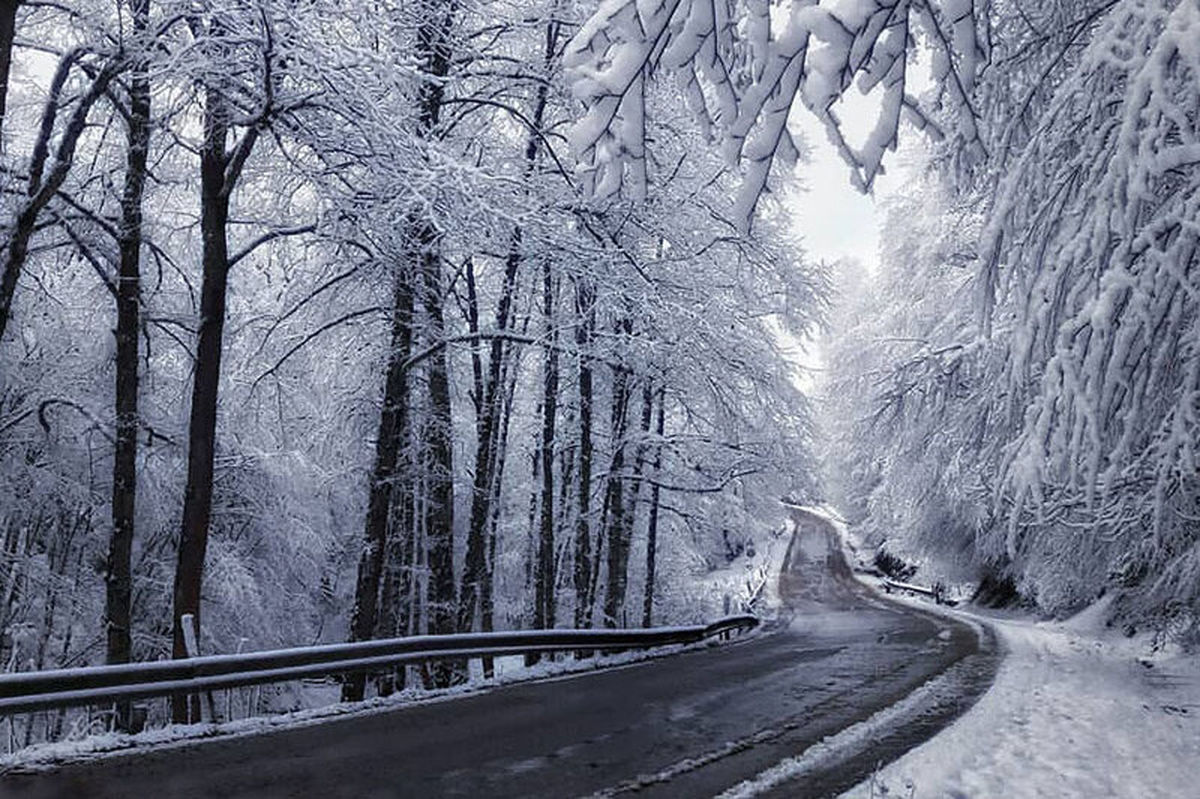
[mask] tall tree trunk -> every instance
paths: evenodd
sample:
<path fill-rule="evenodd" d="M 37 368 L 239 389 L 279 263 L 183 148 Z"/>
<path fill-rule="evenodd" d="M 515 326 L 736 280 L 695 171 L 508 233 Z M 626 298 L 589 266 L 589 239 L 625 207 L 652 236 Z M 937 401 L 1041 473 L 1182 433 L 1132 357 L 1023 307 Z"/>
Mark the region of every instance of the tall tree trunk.
<path fill-rule="evenodd" d="M 429 359 L 428 380 L 429 423 L 427 427 L 428 470 L 427 540 L 430 574 L 430 634 L 448 634 L 456 631 L 455 594 L 453 559 L 454 494 L 453 490 L 452 411 L 449 383 L 448 359 L 444 348 Z M 445 340 L 441 278 L 442 262 L 438 252 L 439 242 L 432 228 L 421 229 L 422 299 L 428 337 L 432 343 Z M 443 687 L 453 680 L 456 669 L 441 663 L 434 668 L 435 682 Z"/>
<path fill-rule="evenodd" d="M 555 293 L 551 266 L 548 258 L 543 264 L 543 311 L 545 326 L 546 344 L 543 362 L 543 419 L 541 449 L 542 494 L 535 572 L 535 602 L 534 627 L 538 629 L 552 628 L 555 622 L 554 477 L 554 447 L 558 384 L 558 363 L 557 340 L 554 315 Z"/>
<path fill-rule="evenodd" d="M 453 565 L 453 530 L 454 496 L 453 488 L 452 419 L 448 359 L 444 349 L 430 358 L 428 381 L 429 410 L 432 417 L 427 444 L 430 462 L 426 531 L 430 576 L 428 604 L 430 634 L 447 634 L 455 631 L 457 622 Z M 420 84 L 418 100 L 418 132 L 423 137 L 432 137 L 438 125 L 451 58 L 451 34 L 457 4 L 451 0 L 442 0 L 432 6 L 417 32 L 417 55 L 422 72 L 430 78 Z M 408 239 L 419 251 L 418 261 L 422 284 L 421 295 L 429 342 L 437 343 L 445 340 L 442 290 L 442 263 L 439 235 L 431 221 L 413 216 L 408 221 Z M 435 685 L 446 686 L 453 681 L 461 665 L 440 663 L 433 668 Z"/>
<path fill-rule="evenodd" d="M 0 0 L 0 134 L 3 132 L 3 124 L 6 114 L 6 107 L 7 93 L 11 64 L 12 50 L 15 33 L 16 13 L 23 0 Z M 2 134 L 0 136 L 0 152 L 2 148 Z"/>
<path fill-rule="evenodd" d="M 608 570 L 603 611 L 603 622 L 606 627 L 616 627 L 620 622 L 620 616 L 623 609 L 627 582 L 628 544 L 625 540 L 626 522 L 626 491 L 624 481 L 628 405 L 630 397 L 630 375 L 627 368 L 617 367 L 614 375 L 611 419 L 610 424 L 610 439 L 614 448 L 607 481 L 604 505 L 604 523 Z M 618 333 L 626 327 L 622 322 L 618 327 Z"/>
<path fill-rule="evenodd" d="M 466 632 L 472 630 L 488 560 L 486 556 L 488 522 L 491 515 L 491 501 L 501 446 L 500 419 L 503 409 L 501 386 L 503 365 L 510 349 L 498 335 L 491 341 L 487 376 L 481 379 L 480 417 L 477 422 L 477 440 L 471 510 L 459 610 L 459 630 Z M 496 313 L 497 332 L 503 334 L 509 327 L 516 287 L 516 278 L 520 260 L 521 229 L 517 227 L 513 233 L 507 258 L 503 285 Z"/>
<path fill-rule="evenodd" d="M 592 579 L 590 520 L 591 482 L 593 452 L 592 433 L 592 404 L 593 400 L 592 371 L 589 352 L 591 335 L 595 322 L 594 295 L 588 283 L 582 277 L 576 284 L 576 308 L 577 316 L 575 341 L 578 352 L 579 429 L 578 456 L 579 463 L 573 576 L 576 599 L 574 622 L 576 628 L 592 627 L 591 609 Z"/>
<path fill-rule="evenodd" d="M 660 486 L 657 481 L 662 464 L 663 440 L 665 425 L 665 390 L 660 388 L 657 397 L 657 412 L 655 454 L 653 465 L 654 478 L 656 482 L 652 484 L 647 532 L 647 542 L 642 626 L 647 628 L 652 626 L 654 593 L 656 580 L 656 561 L 658 530 L 660 491 Z"/>
<path fill-rule="evenodd" d="M 192 616 L 194 638 L 199 644 L 201 627 L 200 602 L 203 572 L 212 508 L 216 425 L 229 264 L 227 231 L 230 196 L 245 162 L 259 135 L 259 126 L 248 129 L 232 151 L 226 148 L 230 125 L 229 105 L 220 87 L 211 84 L 206 88 L 203 116 L 204 137 L 200 153 L 201 191 L 202 276 L 199 325 L 189 423 L 188 464 L 181 533 L 174 583 L 173 658 L 187 658 L 183 616 Z M 186 695 L 176 694 L 172 702 L 173 721 L 183 723 L 200 718 L 199 696 L 193 697 L 189 707 Z M 219 38 L 224 34 L 218 22 L 213 21 L 208 35 Z"/>
<path fill-rule="evenodd" d="M 480 588 L 481 631 L 488 632 L 494 631 L 494 591 L 496 558 L 502 509 L 501 504 L 503 480 L 506 462 L 508 435 L 512 414 L 517 370 L 506 365 L 500 381 L 505 386 L 502 401 L 503 409 L 500 424 L 499 440 L 496 452 L 496 463 L 491 491 L 491 514 L 488 523 L 486 542 L 487 560 Z M 494 673 L 493 658 L 484 657 L 482 663 L 485 677 L 491 678 Z"/>
<path fill-rule="evenodd" d="M 387 534 L 377 623 L 375 633 L 377 639 L 408 635 L 411 614 L 410 593 L 412 549 L 415 537 L 412 530 L 413 516 L 413 505 L 410 491 L 405 490 L 405 482 L 392 490 L 392 510 Z M 406 666 L 402 665 L 385 671 L 378 679 L 378 692 L 382 697 L 406 686 Z M 401 445 L 402 451 L 407 445 L 402 437 Z M 397 476 L 408 473 L 406 469 Z"/>
<path fill-rule="evenodd" d="M 478 425 L 483 418 L 484 388 L 484 373 L 482 361 L 482 342 L 480 338 L 480 317 L 474 258 L 468 257 L 464 263 L 463 274 L 467 294 L 464 312 L 468 327 L 468 332 L 473 338 L 470 344 L 470 352 L 472 371 L 471 399 Z"/>
<path fill-rule="evenodd" d="M 405 635 L 420 635 L 426 631 L 424 601 L 427 577 L 423 503 L 424 499 L 424 490 L 415 472 L 409 488 L 408 502 L 411 504 L 409 526 L 411 540 L 408 554 L 409 572 L 407 609 L 408 613 L 408 623 L 405 631 Z M 414 452 L 417 447 L 414 441 Z"/>
<path fill-rule="evenodd" d="M 212 504 L 215 434 L 228 276 L 228 244 L 227 239 L 228 197 L 224 192 L 224 176 L 226 159 L 227 111 L 224 98 L 215 88 L 206 91 L 204 146 L 201 153 L 201 215 L 203 276 L 200 305 L 200 316 L 189 426 L 188 467 L 181 538 L 174 584 L 174 628 L 173 657 L 187 658 L 182 616 L 192 614 L 196 641 L 200 640 L 200 594 Z M 173 704 L 173 718 L 177 724 L 199 719 L 199 698 L 193 697 L 191 718 L 178 696 Z"/>
<path fill-rule="evenodd" d="M 625 608 L 628 585 L 628 566 L 636 514 L 636 501 L 641 489 L 641 475 L 644 470 L 646 447 L 643 442 L 636 449 L 631 479 L 631 487 L 627 489 L 623 481 L 618 481 L 614 499 L 614 510 L 609 535 L 608 577 L 605 606 L 606 621 L 613 626 L 625 626 Z M 652 397 L 648 386 L 643 393 L 643 398 L 640 430 L 644 439 L 650 431 L 652 414 Z"/>
<path fill-rule="evenodd" d="M 376 441 L 376 452 L 369 485 L 368 503 L 362 551 L 359 564 L 350 634 L 351 641 L 369 640 L 374 636 L 377 623 L 380 578 L 388 543 L 388 524 L 400 450 L 407 444 L 409 404 L 406 362 L 411 355 L 412 339 L 413 291 L 405 263 L 393 268 L 392 326 L 383 400 Z M 358 673 L 347 677 L 342 690 L 343 701 L 362 700 L 365 687 L 365 675 Z"/>
<path fill-rule="evenodd" d="M 142 235 L 142 204 L 146 177 L 150 132 L 151 97 L 146 58 L 141 56 L 133 67 L 129 85 L 129 103 L 127 163 L 122 201 L 118 244 L 120 256 L 117 301 L 115 408 L 116 424 L 112 497 L 113 529 L 109 545 L 106 580 L 106 600 L 107 664 L 129 663 L 131 656 L 132 545 L 134 534 L 137 475 L 136 463 L 138 434 L 140 254 Z M 135 36 L 143 37 L 148 27 L 149 0 L 130 0 Z M 123 701 L 116 704 L 116 723 L 119 730 L 130 731 L 130 702 Z"/>

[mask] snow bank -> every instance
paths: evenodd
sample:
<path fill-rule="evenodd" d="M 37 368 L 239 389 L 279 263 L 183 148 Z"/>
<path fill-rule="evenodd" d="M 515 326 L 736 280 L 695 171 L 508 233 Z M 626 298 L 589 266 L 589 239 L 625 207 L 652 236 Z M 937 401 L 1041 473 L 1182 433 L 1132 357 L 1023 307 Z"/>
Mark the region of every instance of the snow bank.
<path fill-rule="evenodd" d="M 880 797 L 1007 797 L 1196 797 L 1200 792 L 1195 780 L 1200 759 L 1200 663 L 1176 650 L 1152 651 L 1149 637 L 1125 639 L 1103 626 L 1105 603 L 1099 603 L 1066 622 L 1040 622 L 1018 617 L 986 617 L 1008 652 L 993 687 L 973 708 L 944 731 L 842 796 L 852 799 L 876 799 Z"/>

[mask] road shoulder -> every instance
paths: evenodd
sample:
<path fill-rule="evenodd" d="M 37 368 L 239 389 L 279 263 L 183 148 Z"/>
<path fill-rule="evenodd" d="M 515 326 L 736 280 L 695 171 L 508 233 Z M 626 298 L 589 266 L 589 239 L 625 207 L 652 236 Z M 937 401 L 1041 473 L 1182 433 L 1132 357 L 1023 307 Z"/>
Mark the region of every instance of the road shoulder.
<path fill-rule="evenodd" d="M 993 627 L 1007 654 L 995 683 L 977 705 L 940 734 L 879 771 L 844 795 L 853 799 L 875 799 L 883 797 L 1037 797 L 1042 796 L 1195 797 L 1196 764 L 1200 762 L 1200 662 L 1170 647 L 1152 652 L 1149 638 L 1127 639 L 1103 625 L 1104 609 L 1102 603 L 1065 622 L 1038 621 L 1029 618 L 984 616 L 965 611 L 961 615 L 982 620 Z"/>

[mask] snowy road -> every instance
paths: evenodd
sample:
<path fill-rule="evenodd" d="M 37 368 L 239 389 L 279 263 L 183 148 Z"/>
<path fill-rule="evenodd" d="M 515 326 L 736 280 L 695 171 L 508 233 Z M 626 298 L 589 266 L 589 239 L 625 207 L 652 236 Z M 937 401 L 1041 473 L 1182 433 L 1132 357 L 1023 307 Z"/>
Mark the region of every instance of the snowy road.
<path fill-rule="evenodd" d="M 0 794 L 26 797 L 153 796 L 491 797 L 610 796 L 637 791 L 639 796 L 690 797 L 729 795 L 827 796 L 852 786 L 877 766 L 925 739 L 964 709 L 963 695 L 976 696 L 992 679 L 996 658 L 971 627 L 883 601 L 854 581 L 830 525 L 796 510 L 797 532 L 778 584 L 786 613 L 771 629 L 746 641 L 587 675 L 514 685 L 459 699 L 252 736 L 112 757 L 37 775 L 10 774 L 0 779 Z M 940 673 L 940 687 L 915 701 L 885 710 Z M 833 746 L 818 743 L 841 731 Z"/>

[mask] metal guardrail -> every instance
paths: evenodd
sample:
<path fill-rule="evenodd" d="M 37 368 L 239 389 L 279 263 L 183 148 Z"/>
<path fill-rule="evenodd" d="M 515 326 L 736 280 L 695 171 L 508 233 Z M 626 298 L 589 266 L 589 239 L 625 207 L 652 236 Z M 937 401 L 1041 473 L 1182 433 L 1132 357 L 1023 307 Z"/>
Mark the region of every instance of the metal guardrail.
<path fill-rule="evenodd" d="M 927 587 L 900 581 L 885 577 L 880 583 L 887 594 L 894 590 L 906 591 L 925 595 L 934 599 L 936 604 L 954 604 L 946 598 L 944 587 L 939 583 L 931 587 Z"/>
<path fill-rule="evenodd" d="M 587 650 L 620 651 L 699 642 L 711 638 L 727 639 L 737 632 L 746 632 L 758 626 L 759 619 L 748 615 L 732 616 L 707 625 L 639 629 L 543 630 L 420 636 L 267 651 L 119 665 L 14 673 L 0 676 L 0 714 L 12 714 L 117 701 L 244 686 L 331 674 L 370 671 L 408 663 L 445 659 Z"/>

